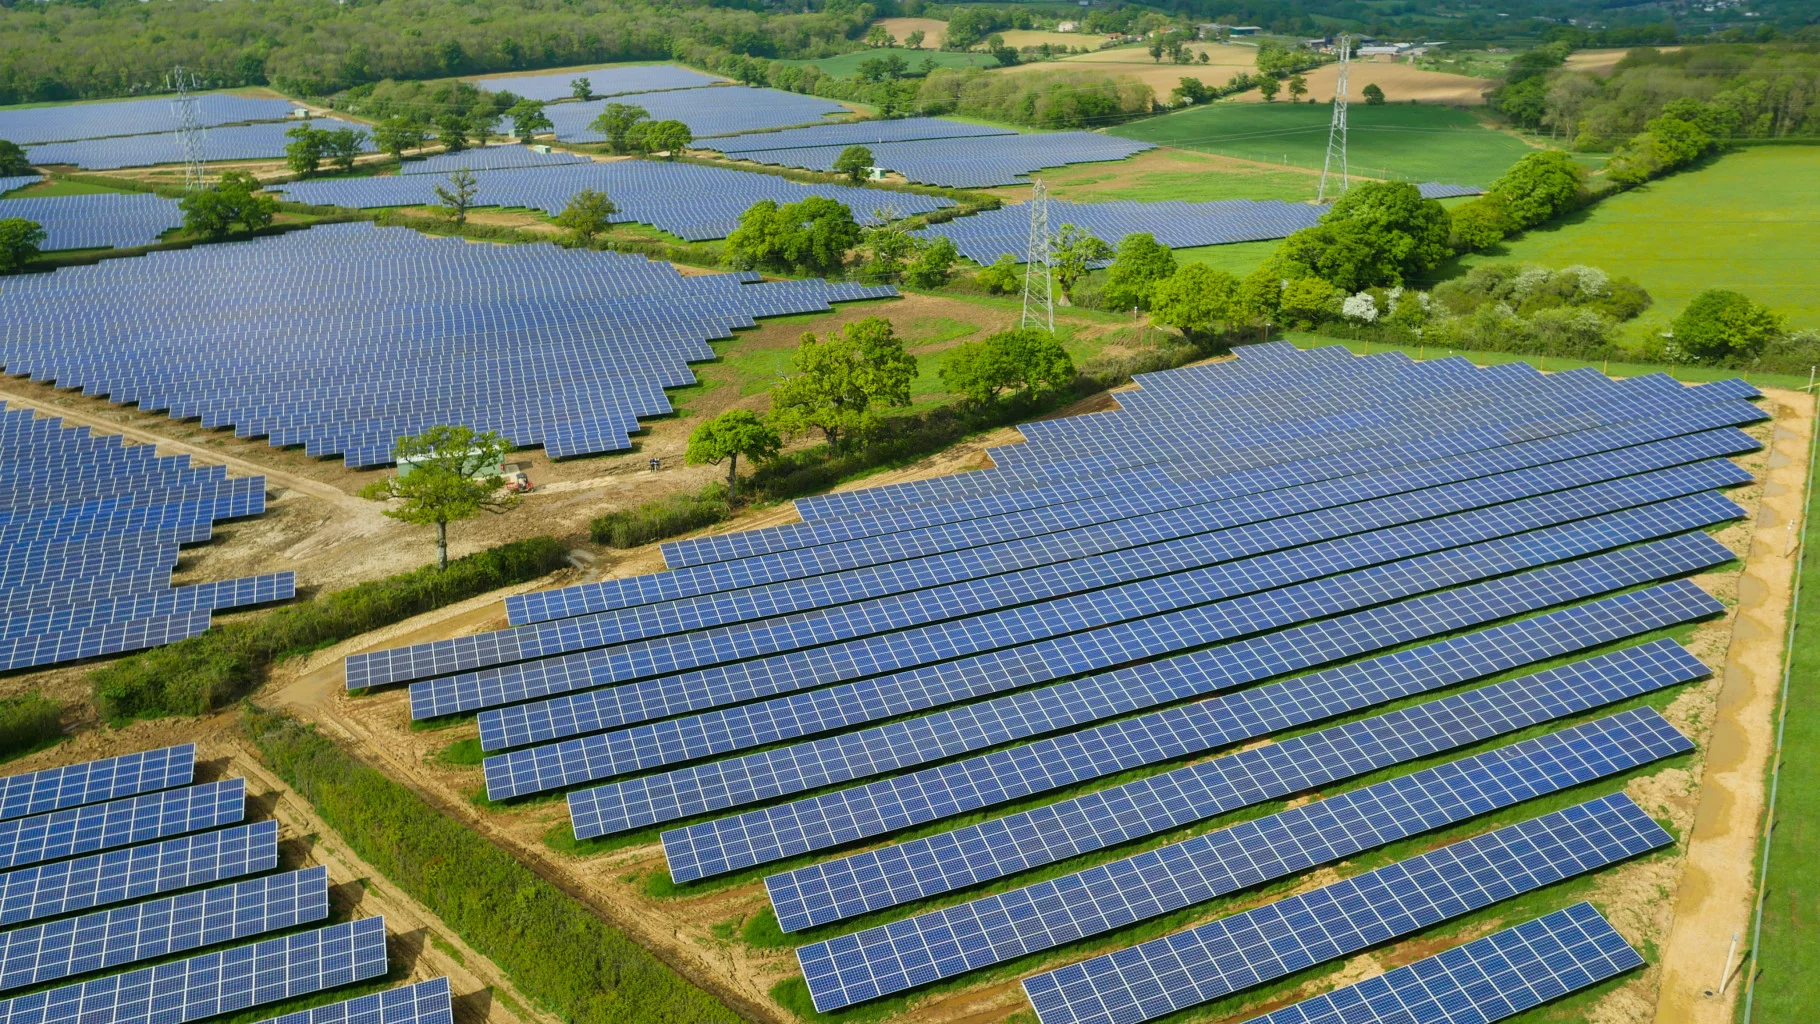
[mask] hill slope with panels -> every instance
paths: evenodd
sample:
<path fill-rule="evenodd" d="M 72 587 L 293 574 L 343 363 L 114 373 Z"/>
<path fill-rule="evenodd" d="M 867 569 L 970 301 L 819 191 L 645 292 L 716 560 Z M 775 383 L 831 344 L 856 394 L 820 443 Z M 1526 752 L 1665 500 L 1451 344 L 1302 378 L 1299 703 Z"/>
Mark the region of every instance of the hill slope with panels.
<path fill-rule="evenodd" d="M 150 245 L 158 241 L 164 232 L 181 226 L 184 217 L 177 201 L 149 194 L 93 194 L 0 199 L 0 218 L 22 218 L 40 224 L 47 236 L 40 248 L 45 251 Z"/>
<path fill-rule="evenodd" d="M 552 458 L 625 449 L 641 418 L 673 411 L 663 389 L 695 383 L 687 364 L 715 358 L 706 342 L 756 324 L 756 318 L 827 311 L 831 302 L 895 296 L 895 289 L 811 280 L 760 283 L 754 273 L 683 276 L 674 267 L 637 256 L 537 245 L 496 246 L 350 222 L 230 245 L 206 246 L 16 278 L 0 294 L 0 364 L 7 372 L 220 427 L 279 446 L 302 445 L 310 456 L 341 455 L 351 467 L 390 463 L 396 438 L 449 422 L 497 431 L 519 446 L 543 446 Z"/>
<path fill-rule="evenodd" d="M 740 216 L 756 202 L 768 199 L 784 204 L 819 195 L 846 204 L 861 224 L 877 225 L 876 212 L 884 208 L 901 217 L 956 205 L 948 198 L 839 185 L 807 185 L 771 175 L 700 165 L 644 160 L 622 160 L 477 172 L 474 205 L 540 209 L 553 216 L 561 212 L 572 197 L 585 188 L 605 192 L 618 209 L 611 221 L 646 223 L 693 242 L 723 238 L 737 227 Z M 441 176 L 414 173 L 390 177 L 332 179 L 287 183 L 278 187 L 290 201 L 355 208 L 375 208 L 437 204 L 435 186 L 447 184 Z"/>
<path fill-rule="evenodd" d="M 27 160 L 36 165 L 73 165 L 92 170 L 108 170 L 185 162 L 188 158 L 180 135 L 167 133 L 77 140 L 30 146 L 27 151 Z M 282 157 L 290 141 L 286 134 L 304 121 L 208 127 L 201 132 L 204 162 L 247 160 Z M 333 118 L 317 118 L 310 123 L 322 130 L 354 129 L 367 134 L 369 126 Z M 360 145 L 363 153 L 377 152 L 369 137 Z"/>
<path fill-rule="evenodd" d="M 0 109 L 0 137 L 21 145 L 174 132 L 182 127 L 181 116 L 170 98 L 68 104 L 24 109 Z M 222 94 L 206 94 L 195 97 L 197 122 L 204 127 L 251 122 L 288 119 L 294 106 L 285 100 L 251 98 Z"/>
<path fill-rule="evenodd" d="M 591 97 L 611 97 L 637 93 L 706 87 L 726 83 L 720 77 L 672 65 L 649 65 L 599 68 L 571 72 L 474 79 L 470 83 L 483 90 L 512 93 L 522 98 L 545 101 L 567 100 L 573 96 L 572 81 L 583 78 L 588 79 Z"/>
<path fill-rule="evenodd" d="M 1724 606 L 1686 578 L 1734 560 L 1707 532 L 1744 515 L 1718 491 L 1751 481 L 1732 459 L 1761 447 L 1739 427 L 1766 419 L 1741 381 L 1686 387 L 1661 374 L 1616 382 L 1588 370 L 1545 375 L 1522 363 L 1498 366 L 1247 345 L 1233 361 L 1144 376 L 1115 411 L 1026 424 L 1025 443 L 992 449 L 993 469 L 798 500 L 801 523 L 666 544 L 667 571 L 508 598 L 510 629 L 348 657 L 349 687 L 409 683 L 413 719 L 477 712 L 489 798 L 564 792 L 578 840 L 657 828 L 676 884 L 759 868 L 781 928 L 804 936 L 797 954 L 815 1007 L 826 1012 L 1062 947 L 1259 885 L 1499 812 L 1508 824 L 1156 943 L 1027 980 L 1043 1022 L 1141 1020 L 1257 984 L 1666 845 L 1672 838 L 1612 785 L 1694 745 L 1647 703 L 1711 672 L 1665 633 L 1721 614 Z M 1220 816 L 1318 790 L 1326 798 L 1212 830 Z M 1407 912 L 1371 921 L 1333 918 L 1326 909 L 1394 905 Z M 1262 947 L 1241 938 L 1288 921 L 1293 937 Z"/>
<path fill-rule="evenodd" d="M 1025 177 L 1040 169 L 1076 164 L 1124 160 L 1155 145 L 1089 132 L 1058 132 L 1043 134 L 997 134 L 974 137 L 891 142 L 870 145 L 875 165 L 898 173 L 913 183 L 962 188 L 983 188 L 1026 183 Z M 842 148 L 824 145 L 803 148 L 751 150 L 736 154 L 738 158 L 760 163 L 830 172 Z M 711 140 L 704 140 L 699 148 L 711 148 Z"/>
<path fill-rule="evenodd" d="M 649 93 L 622 101 L 645 110 L 652 121 L 679 120 L 686 124 L 696 139 L 771 129 L 823 123 L 827 115 L 847 114 L 852 111 L 837 102 L 784 91 L 729 85 Z M 608 103 L 622 100 L 598 100 L 553 104 L 545 110 L 558 138 L 566 142 L 593 143 L 605 141 L 605 136 L 589 127 Z"/>
<path fill-rule="evenodd" d="M 222 466 L 191 467 L 188 456 L 157 457 L 153 446 L 127 446 L 119 436 L 102 436 L 0 404 L 0 584 L 0 672 L 147 648 L 201 634 L 210 626 L 212 612 L 295 597 L 295 574 L 288 572 L 187 586 L 170 584 L 182 545 L 209 541 L 214 522 L 261 514 L 265 509 L 264 477 L 228 478 Z"/>
<path fill-rule="evenodd" d="M 388 972 L 384 918 L 374 917 L 324 924 L 331 915 L 328 870 L 321 866 L 279 872 L 278 821 L 248 822 L 248 792 L 243 778 L 194 785 L 196 747 L 184 745 L 0 778 L 0 891 L 5 897 L 0 929 L 0 1019 L 13 1024 L 186 1024 L 381 978 Z M 454 1024 L 446 977 L 290 1014 L 266 1024 Z"/>

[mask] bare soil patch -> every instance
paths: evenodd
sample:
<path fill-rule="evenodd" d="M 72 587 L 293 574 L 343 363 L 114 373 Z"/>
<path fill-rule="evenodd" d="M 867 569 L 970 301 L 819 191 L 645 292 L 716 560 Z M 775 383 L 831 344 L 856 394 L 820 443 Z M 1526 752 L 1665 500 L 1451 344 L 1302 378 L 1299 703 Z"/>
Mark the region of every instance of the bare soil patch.
<path fill-rule="evenodd" d="M 919 18 L 899 17 L 876 20 L 874 24 L 880 25 L 902 45 L 910 33 L 922 30 L 925 34 L 922 49 L 939 49 L 945 40 L 946 21 L 930 18 Z"/>
<path fill-rule="evenodd" d="M 1610 74 L 1629 51 L 1628 49 L 1590 49 L 1573 52 L 1566 59 L 1564 66 L 1572 70 L 1587 72 L 1604 76 Z M 1682 49 L 1676 45 L 1656 48 L 1665 53 L 1674 52 Z"/>

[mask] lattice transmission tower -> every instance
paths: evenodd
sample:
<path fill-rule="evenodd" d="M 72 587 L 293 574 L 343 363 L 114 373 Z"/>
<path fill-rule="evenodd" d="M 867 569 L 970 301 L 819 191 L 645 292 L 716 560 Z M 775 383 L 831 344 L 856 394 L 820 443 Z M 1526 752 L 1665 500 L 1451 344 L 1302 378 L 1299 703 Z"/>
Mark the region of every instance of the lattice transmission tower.
<path fill-rule="evenodd" d="M 179 123 L 178 135 L 185 157 L 185 189 L 193 191 L 208 187 L 204 167 L 203 132 L 197 113 L 197 102 L 193 93 L 200 85 L 200 79 L 180 65 L 173 67 L 166 77 L 166 86 L 176 94 L 171 101 L 172 110 Z"/>
<path fill-rule="evenodd" d="M 1030 223 L 1020 327 L 1037 327 L 1054 332 L 1052 271 L 1052 242 L 1049 230 L 1046 190 L 1042 179 L 1034 179 L 1030 208 Z"/>
<path fill-rule="evenodd" d="M 1343 33 L 1339 38 L 1340 58 L 1332 107 L 1330 133 L 1317 202 L 1327 203 L 1330 178 L 1337 175 L 1336 195 L 1349 189 L 1347 146 L 1347 112 L 1351 37 Z"/>

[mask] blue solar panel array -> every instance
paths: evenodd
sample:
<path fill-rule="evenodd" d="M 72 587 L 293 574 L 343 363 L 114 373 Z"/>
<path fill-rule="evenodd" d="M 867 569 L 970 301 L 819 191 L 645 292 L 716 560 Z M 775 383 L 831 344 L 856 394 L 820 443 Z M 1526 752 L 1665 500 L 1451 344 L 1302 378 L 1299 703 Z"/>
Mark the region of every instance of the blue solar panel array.
<path fill-rule="evenodd" d="M 1156 147 L 1152 144 L 1089 132 L 1061 132 L 1041 134 L 1000 134 L 960 138 L 889 142 L 871 145 L 875 165 L 897 173 L 914 183 L 963 188 L 985 188 L 1023 183 L 1026 176 L 1040 169 L 1074 164 L 1117 161 Z M 811 146 L 805 148 L 752 150 L 738 152 L 737 158 L 761 163 L 823 171 L 830 171 L 841 150 L 835 146 Z M 712 140 L 704 140 L 700 148 L 710 148 Z"/>
<path fill-rule="evenodd" d="M 164 232 L 181 226 L 184 218 L 177 201 L 149 194 L 115 194 L 26 197 L 0 200 L 0 219 L 21 218 L 36 222 L 46 231 L 46 238 L 40 248 L 46 251 L 89 248 L 132 247 L 157 243 Z"/>
<path fill-rule="evenodd" d="M 75 165 L 92 171 L 180 163 L 188 158 L 180 135 L 169 133 L 100 138 L 35 145 L 26 150 L 29 161 L 36 165 Z M 201 132 L 204 162 L 235 161 L 282 157 L 291 140 L 285 134 L 303 121 L 210 127 Z M 370 135 L 370 126 L 335 118 L 317 118 L 310 123 L 323 130 L 354 129 Z M 362 145 L 363 153 L 377 151 L 369 138 Z"/>
<path fill-rule="evenodd" d="M 741 157 L 770 150 L 790 150 L 832 146 L 864 145 L 870 147 L 889 142 L 969 138 L 1017 134 L 1013 129 L 928 117 L 912 117 L 896 119 L 871 119 L 836 125 L 818 126 L 706 139 L 698 147 Z"/>
<path fill-rule="evenodd" d="M 1279 201 L 1230 200 L 1200 203 L 1179 201 L 1149 202 L 1122 201 L 1089 203 L 1049 200 L 1051 229 L 1068 222 L 1115 246 L 1126 234 L 1148 232 L 1166 247 L 1178 248 L 1280 238 L 1317 223 L 1324 210 L 1317 206 Z M 1008 206 L 931 226 L 918 233 L 927 237 L 945 236 L 953 241 L 961 254 L 981 264 L 990 264 L 1006 253 L 1021 262 L 1028 250 L 1029 212 L 1021 204 Z"/>
<path fill-rule="evenodd" d="M 16 279 L 0 296 L 0 363 L 7 371 L 219 427 L 281 446 L 302 444 L 310 456 L 339 454 L 353 467 L 390 463 L 397 437 L 449 422 L 498 431 L 519 446 L 543 445 L 552 457 L 625 449 L 640 417 L 672 412 L 663 389 L 695 383 L 687 363 L 714 358 L 706 342 L 756 324 L 756 317 L 826 311 L 830 302 L 892 296 L 895 290 L 813 280 L 758 283 L 753 273 L 685 277 L 669 265 L 634 256 L 540 245 L 487 246 L 363 224 L 342 223 L 231 246 L 209 246 Z M 474 387 L 477 379 L 513 382 L 511 387 Z"/>
<path fill-rule="evenodd" d="M 903 908 L 912 916 L 819 940 L 797 951 L 815 1005 L 825 1012 L 1106 932 L 1539 796 L 1630 773 L 1692 745 L 1641 701 L 1651 692 L 1706 676 L 1707 667 L 1658 632 L 1721 613 L 1721 605 L 1687 577 L 1727 565 L 1735 556 L 1705 531 L 1744 514 L 1716 492 L 1750 479 L 1731 459 L 1759 447 L 1741 428 L 1764 419 L 1742 381 L 1686 387 L 1661 374 L 1616 382 L 1587 370 L 1546 375 L 1522 364 L 1498 366 L 1250 345 L 1232 361 L 1144 376 L 1113 411 L 1026 425 L 1023 443 L 994 449 L 991 469 L 799 500 L 800 523 L 667 545 L 668 572 L 590 582 L 508 601 L 509 629 L 349 658 L 350 687 L 409 682 L 416 718 L 477 710 L 491 797 L 564 789 L 578 839 L 680 821 L 660 837 L 677 883 L 826 851 L 765 880 L 780 926 L 797 931 Z M 1029 979 L 1043 1021 L 1134 1021 L 1255 984 L 1667 842 L 1667 836 L 1624 797 L 1611 797 L 1438 850 L 1252 914 L 1401 902 L 1411 910 L 1390 932 L 1360 920 L 1329 936 L 1298 935 L 1299 960 L 1236 945 L 1245 923 L 1194 935 L 1203 960 L 1178 941 Z M 1326 798 L 1242 824 L 1217 820 L 1233 810 L 1317 790 Z M 1006 804 L 1007 813 L 899 842 L 890 834 Z M 1012 888 L 934 910 L 916 904 L 1005 879 Z M 1552 721 L 1566 728 L 1485 752 L 1466 749 Z M 1189 838 L 1110 862 L 1114 847 L 1186 833 Z M 1016 875 L 1061 862 L 1069 873 L 1021 886 Z M 1230 753 L 1236 746 L 1313 724 L 1317 731 Z M 1462 760 L 1409 770 L 1450 751 Z M 1388 779 L 1343 791 L 1366 774 Z"/>
<path fill-rule="evenodd" d="M 742 86 L 720 86 L 646 93 L 636 97 L 553 104 L 544 110 L 561 141 L 591 144 L 606 141 L 603 135 L 589 127 L 608 102 L 619 102 L 643 108 L 653 121 L 678 120 L 686 123 L 695 139 L 779 128 L 824 123 L 826 116 L 851 113 L 850 109 L 834 101 L 783 91 Z"/>
<path fill-rule="evenodd" d="M 897 218 L 953 206 L 952 199 L 838 185 L 807 185 L 775 176 L 693 164 L 633 160 L 486 171 L 476 175 L 475 205 L 532 208 L 558 215 L 575 194 L 586 188 L 606 193 L 618 209 L 612 221 L 650 224 L 691 241 L 723 238 L 737 227 L 741 215 L 760 199 L 789 204 L 816 195 L 845 203 L 863 224 L 877 224 L 880 209 Z M 308 204 L 366 208 L 436 204 L 434 188 L 445 179 L 427 174 L 295 182 L 280 186 L 288 199 Z"/>
<path fill-rule="evenodd" d="M 21 145 L 178 131 L 184 122 L 170 98 L 150 99 L 62 105 L 21 109 L 0 109 L 0 137 Z M 294 105 L 284 100 L 250 98 L 224 94 L 205 94 L 196 97 L 196 118 L 203 127 L 259 121 L 280 120 L 289 117 Z"/>
<path fill-rule="evenodd" d="M 374 917 L 294 932 L 329 917 L 329 877 L 325 866 L 268 874 L 278 862 L 278 823 L 273 820 L 222 828 L 244 818 L 247 782 L 237 778 L 191 786 L 196 748 L 186 745 L 0 778 L 0 868 L 46 862 L 0 874 L 0 990 L 36 989 L 0 1002 L 0 1021 L 35 1024 L 180 1024 L 380 977 L 387 972 L 384 921 Z M 434 980 L 286 1015 L 285 1024 L 453 1024 L 447 980 Z M 275 932 L 290 934 L 178 959 L 173 956 Z M 147 960 L 159 962 L 120 975 L 102 972 Z M 96 855 L 80 855 L 118 845 L 128 847 Z"/>
<path fill-rule="evenodd" d="M 454 153 L 444 153 L 418 159 L 406 159 L 399 169 L 400 175 L 445 174 L 460 169 L 476 171 L 539 167 L 560 167 L 592 162 L 587 156 L 557 151 L 542 152 L 523 145 L 491 145 L 465 149 Z"/>
<path fill-rule="evenodd" d="M 1641 967 L 1645 961 L 1589 903 L 1581 903 L 1381 974 L 1252 1019 L 1261 1024 L 1488 1024 Z"/>
<path fill-rule="evenodd" d="M 103 436 L 0 403 L 0 582 L 8 587 L 0 603 L 0 672 L 146 648 L 198 635 L 209 627 L 212 611 L 290 599 L 296 592 L 293 572 L 181 587 L 170 586 L 181 545 L 209 540 L 213 522 L 264 512 L 264 477 L 228 478 L 221 466 L 191 466 L 187 456 L 158 457 L 153 446 L 128 446 L 120 436 Z M 0 333 L 30 330 L 23 322 L 0 327 Z"/>
<path fill-rule="evenodd" d="M 573 96 L 572 81 L 587 78 L 592 97 L 612 97 L 635 93 L 707 87 L 724 83 L 723 78 L 672 65 L 627 65 L 597 68 L 559 73 L 481 78 L 471 80 L 473 85 L 485 91 L 509 92 L 522 98 L 545 101 L 566 100 Z"/>
<path fill-rule="evenodd" d="M 33 174 L 0 176 L 0 197 L 10 192 L 36 184 L 43 180 L 41 175 Z"/>

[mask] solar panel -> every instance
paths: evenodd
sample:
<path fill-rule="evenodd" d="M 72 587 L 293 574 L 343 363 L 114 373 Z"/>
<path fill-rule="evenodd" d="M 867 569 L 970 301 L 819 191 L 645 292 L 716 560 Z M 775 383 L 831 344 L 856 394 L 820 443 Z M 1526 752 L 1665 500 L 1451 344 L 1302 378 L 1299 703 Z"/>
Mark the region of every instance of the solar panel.
<path fill-rule="evenodd" d="M 0 819 L 9 819 L 171 787 L 189 785 L 194 774 L 195 744 L 180 745 L 13 776 L 0 777 Z"/>
<path fill-rule="evenodd" d="M 1174 935 L 1025 979 L 1025 988 L 1043 1023 L 1140 1020 L 1270 980 L 1512 896 L 1668 844 L 1673 839 L 1626 796 L 1615 794 L 1485 834 Z M 955 907 L 797 949 L 815 1007 L 822 1013 L 1105 930 L 1404 836 L 1519 801 L 1528 793 L 1555 791 L 1573 783 L 1580 752 L 1568 749 L 1553 776 L 1523 764 L 1533 774 L 1500 776 L 1495 785 L 1512 787 L 1485 793 L 1470 777 L 1434 770 L 1262 819 L 1138 856 L 1164 870 L 1153 888 L 1130 860 L 1092 869 L 1102 881 L 1088 888 L 1084 878 L 1040 884 L 1047 895 L 1038 903 L 1029 889 L 987 898 L 1001 907 L 960 933 L 937 932 L 928 926 L 959 921 Z M 1362 817 L 1317 828 L 1313 819 L 1327 805 L 1359 804 Z M 1180 871 L 1209 873 L 1182 890 Z M 1659 754 L 1644 753 L 1618 762 L 1642 763 Z M 1495 772 L 1483 755 L 1472 767 Z"/>
<path fill-rule="evenodd" d="M 183 115 L 169 98 L 149 99 L 6 109 L 0 112 L 0 136 L 21 145 L 67 140 L 178 131 L 183 125 Z M 294 106 L 286 100 L 260 99 L 215 93 L 196 95 L 193 110 L 197 122 L 203 127 L 240 122 L 288 118 Z"/>
<path fill-rule="evenodd" d="M 105 170 L 182 163 L 188 158 L 182 135 L 174 132 L 163 134 L 141 134 L 34 145 L 27 149 L 27 158 L 36 165 L 75 165 L 88 170 Z M 286 134 L 303 122 L 285 122 L 207 127 L 201 132 L 203 161 L 211 163 L 285 156 L 285 148 L 292 140 Z M 335 118 L 317 118 L 310 124 L 321 130 L 358 130 L 364 137 L 359 148 L 362 153 L 376 152 L 367 125 Z"/>
<path fill-rule="evenodd" d="M 1175 829 L 1264 800 L 1282 798 L 1709 675 L 1710 671 L 1672 641 L 1662 641 L 1216 758 L 1024 812 L 887 848 L 883 856 L 860 856 L 767 879 L 779 920 L 787 931 L 932 896 Z"/>
<path fill-rule="evenodd" d="M 481 78 L 469 80 L 477 88 L 492 92 L 509 92 L 522 98 L 547 101 L 569 99 L 573 94 L 571 83 L 577 79 L 587 79 L 590 95 L 600 97 L 624 95 L 650 91 L 711 86 L 726 81 L 715 76 L 671 65 L 634 65 L 628 66 L 597 68 L 557 73 Z"/>
<path fill-rule="evenodd" d="M 85 805 L 43 815 L 0 822 L 0 868 L 10 868 L 212 827 L 242 820 L 245 812 L 245 780 L 238 778 L 105 803 Z"/>
<path fill-rule="evenodd" d="M 25 868 L 0 875 L 0 926 L 49 917 L 267 870 L 276 866 L 278 825 L 274 820 Z"/>
<path fill-rule="evenodd" d="M 679 882 L 855 841 L 1126 770 L 1189 755 L 1292 726 L 1716 613 L 1719 604 L 1692 583 L 1683 581 L 1214 699 L 1126 719 L 881 780 L 673 830 L 662 836 L 672 878 Z M 1542 571 L 1577 587 L 1554 591 L 1548 578 L 1499 580 L 1340 620 L 1331 620 L 1173 661 L 1121 669 L 1106 680 L 1089 679 L 863 733 L 623 783 L 613 794 L 599 789 L 584 810 L 623 829 L 660 806 L 702 809 L 880 774 L 1252 681 L 1531 610 L 1531 605 L 1579 599 L 1594 577 L 1580 565 Z M 930 838 L 800 869 L 791 885 L 806 886 L 825 873 L 863 872 L 941 839 Z M 1630 577 L 1599 577 L 1597 585 L 1627 585 Z"/>
<path fill-rule="evenodd" d="M 606 141 L 605 136 L 590 127 L 607 102 L 625 102 L 644 109 L 651 120 L 682 120 L 696 139 L 776 128 L 823 123 L 826 115 L 848 115 L 852 111 L 835 101 L 777 90 L 730 85 L 642 93 L 634 100 L 600 100 L 555 104 L 544 109 L 559 139 L 569 142 L 594 143 Z"/>
<path fill-rule="evenodd" d="M 1503 1019 L 1643 966 L 1645 961 L 1589 903 L 1582 902 L 1556 912 L 1252 1019 L 1261 1024 L 1478 1024 Z"/>
<path fill-rule="evenodd" d="M 326 918 L 328 911 L 326 867 L 317 866 L 89 914 L 0 932 L 0 990 L 29 986 L 172 954 Z"/>
<path fill-rule="evenodd" d="M 178 1024 L 382 976 L 387 970 L 383 917 L 371 917 L 23 996 L 0 1003 L 0 1024 L 125 1024 L 137 1021 Z"/>
<path fill-rule="evenodd" d="M 1140 1021 L 1270 980 L 1580 873 L 1671 843 L 1673 839 L 1626 796 L 1616 794 L 1484 835 L 1181 933 L 1028 978 L 1023 983 L 1042 1024 L 1079 1024 Z M 1260 933 L 1270 937 L 1256 946 L 1248 939 Z"/>
<path fill-rule="evenodd" d="M 143 246 L 158 242 L 165 232 L 182 226 L 183 215 L 176 201 L 149 194 L 94 194 L 27 197 L 0 200 L 0 217 L 25 219 L 38 223 L 47 234 L 40 248 L 45 251 L 76 249 Z"/>
<path fill-rule="evenodd" d="M 1089 132 L 1053 132 L 1041 134 L 1007 134 L 953 139 L 894 141 L 870 144 L 875 165 L 897 173 L 912 183 L 963 188 L 984 188 L 1025 183 L 1023 177 L 1040 169 L 1085 163 L 1118 161 L 1156 147 L 1152 144 Z M 830 145 L 810 148 L 770 149 L 738 153 L 738 159 L 828 172 L 841 150 Z M 704 139 L 699 145 L 706 149 L 712 142 Z M 1054 205 L 1070 205 L 1061 200 L 1050 200 Z M 1318 214 L 1314 206 L 1301 208 Z M 1051 220 L 1058 226 L 1065 218 Z M 1169 203 L 1145 204 L 1166 207 Z"/>
<path fill-rule="evenodd" d="M 296 1012 L 267 1020 L 260 1024 L 454 1024 L 448 979 L 440 977 L 407 986 Z"/>
<path fill-rule="evenodd" d="M 1281 238 L 1318 223 L 1325 208 L 1276 200 L 1225 200 L 1201 203 L 1179 201 L 1149 202 L 1121 201 L 1082 203 L 1050 199 L 1051 224 L 1071 223 L 1114 247 L 1129 234 L 1147 233 L 1165 247 L 1180 248 Z M 965 257 L 987 266 L 1006 254 L 1021 263 L 1028 250 L 1028 212 L 1022 205 L 1010 205 L 931 226 L 916 233 L 925 238 L 947 237 Z M 934 165 L 923 170 L 917 180 L 957 176 Z M 933 144 L 905 143 L 888 150 L 932 148 Z M 1009 177 L 993 184 L 1012 184 L 1015 178 Z M 757 153 L 746 158 L 762 158 L 770 154 Z M 887 161 L 893 157 L 889 154 L 875 158 Z M 1122 157 L 1107 155 L 1096 159 L 1117 159 Z M 919 169 L 924 155 L 916 153 Z M 1016 148 L 1030 148 L 1027 142 Z"/>

